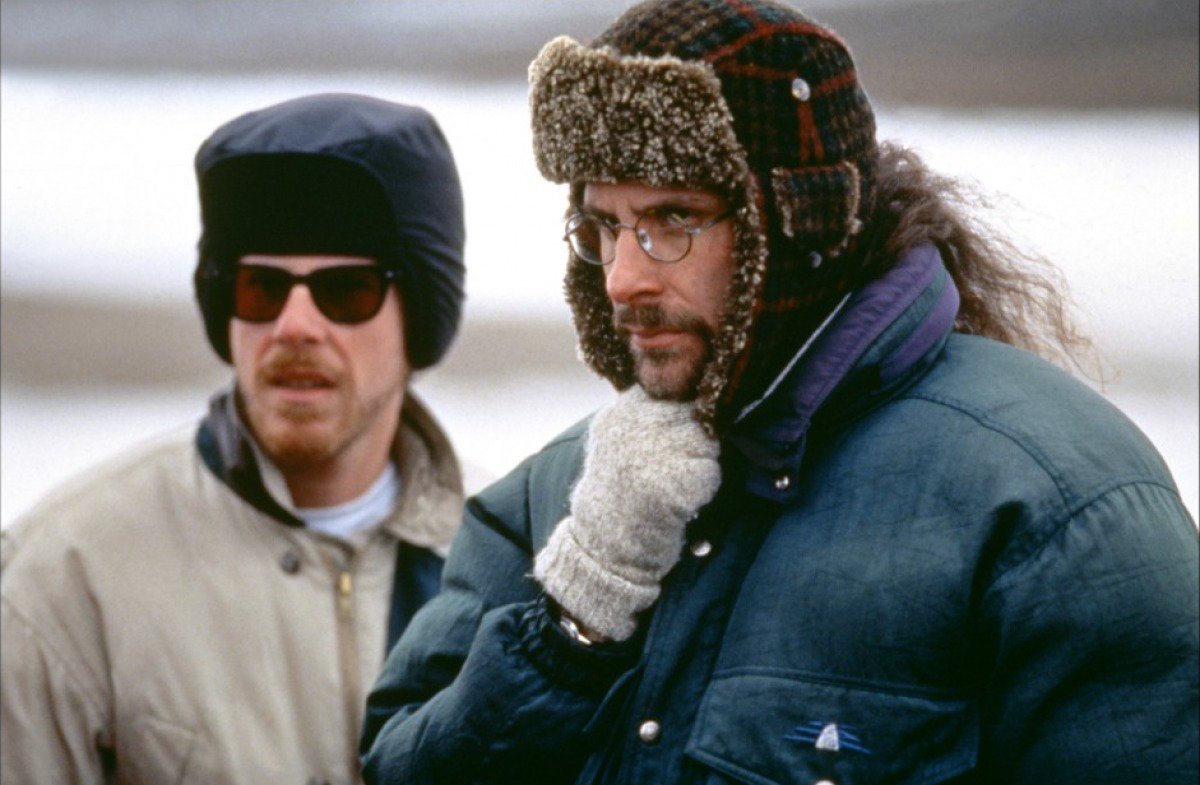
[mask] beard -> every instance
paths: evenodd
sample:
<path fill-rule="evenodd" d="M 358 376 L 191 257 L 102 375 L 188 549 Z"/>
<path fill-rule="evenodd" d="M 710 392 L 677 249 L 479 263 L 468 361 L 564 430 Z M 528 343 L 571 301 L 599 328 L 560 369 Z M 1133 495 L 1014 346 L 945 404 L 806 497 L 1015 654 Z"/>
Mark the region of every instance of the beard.
<path fill-rule="evenodd" d="M 696 398 L 699 385 L 713 353 L 713 330 L 699 317 L 687 311 L 669 311 L 657 304 L 631 306 L 614 304 L 613 324 L 619 334 L 623 335 L 635 363 L 635 374 L 639 383 L 652 399 L 686 402 Z M 674 346 L 663 348 L 640 348 L 628 338 L 632 329 L 669 330 L 684 334 Z"/>
<path fill-rule="evenodd" d="M 303 351 L 285 350 L 274 356 L 256 372 L 253 393 L 242 393 L 243 417 L 259 445 L 276 466 L 285 471 L 302 471 L 317 468 L 334 460 L 379 419 L 383 410 L 392 404 L 392 391 L 364 400 L 357 394 L 352 380 L 338 369 Z M 328 394 L 315 401 L 279 400 L 272 388 L 282 378 L 290 374 L 303 374 L 311 377 L 315 386 L 326 390 Z"/>

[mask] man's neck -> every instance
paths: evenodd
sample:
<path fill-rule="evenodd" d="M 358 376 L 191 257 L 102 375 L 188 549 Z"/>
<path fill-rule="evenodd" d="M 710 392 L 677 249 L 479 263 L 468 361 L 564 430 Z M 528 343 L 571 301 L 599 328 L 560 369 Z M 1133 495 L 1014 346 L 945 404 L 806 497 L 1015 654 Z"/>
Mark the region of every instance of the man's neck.
<path fill-rule="evenodd" d="M 397 404 L 394 415 L 372 424 L 371 430 L 329 459 L 315 463 L 282 465 L 272 460 L 251 436 L 251 440 L 264 482 L 273 496 L 279 497 L 284 489 L 293 508 L 322 508 L 340 505 L 360 497 L 381 477 L 393 456 L 393 447 L 400 425 L 400 408 Z M 267 475 L 271 473 L 275 474 L 273 482 Z"/>
<path fill-rule="evenodd" d="M 367 491 L 383 473 L 389 461 L 389 453 L 385 451 L 374 456 L 369 460 L 351 461 L 334 459 L 327 465 L 312 467 L 280 469 L 294 507 L 319 508 L 336 506 L 357 498 Z"/>

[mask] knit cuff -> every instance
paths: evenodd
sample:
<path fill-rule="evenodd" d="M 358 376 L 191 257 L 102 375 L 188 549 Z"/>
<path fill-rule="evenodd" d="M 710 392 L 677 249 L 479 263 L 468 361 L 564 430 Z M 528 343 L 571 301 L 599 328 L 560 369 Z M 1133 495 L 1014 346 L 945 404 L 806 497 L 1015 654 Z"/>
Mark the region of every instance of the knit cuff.
<path fill-rule="evenodd" d="M 563 633 L 556 620 L 557 612 L 551 607 L 555 602 L 544 594 L 526 606 L 519 620 L 520 645 L 531 663 L 551 682 L 597 701 L 609 691 L 617 679 L 635 665 L 640 651 L 640 641 L 635 638 L 628 641 L 610 643 L 600 646 L 582 647 Z"/>
<path fill-rule="evenodd" d="M 573 535 L 574 519 L 569 516 L 555 529 L 545 547 L 536 555 L 533 574 L 548 595 L 573 618 L 587 628 L 615 641 L 622 641 L 631 637 L 637 629 L 636 614 L 652 605 L 661 591 L 658 583 L 647 585 L 634 583 L 608 569 L 597 561 L 581 546 Z"/>

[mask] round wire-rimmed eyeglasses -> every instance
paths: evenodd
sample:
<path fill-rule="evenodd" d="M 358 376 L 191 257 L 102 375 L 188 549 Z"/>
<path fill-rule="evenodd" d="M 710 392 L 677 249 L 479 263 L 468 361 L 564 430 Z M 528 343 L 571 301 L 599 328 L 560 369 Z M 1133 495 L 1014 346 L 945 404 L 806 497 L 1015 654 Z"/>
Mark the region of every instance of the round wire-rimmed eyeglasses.
<path fill-rule="evenodd" d="M 615 259 L 616 241 L 621 229 L 633 230 L 638 245 L 650 258 L 663 263 L 675 263 L 685 258 L 690 251 L 695 237 L 733 215 L 734 210 L 729 209 L 698 225 L 693 225 L 673 211 L 655 211 L 642 214 L 633 225 L 624 224 L 608 218 L 584 212 L 575 212 L 566 221 L 564 238 L 569 244 L 574 254 L 585 262 L 596 265 L 607 265 Z"/>

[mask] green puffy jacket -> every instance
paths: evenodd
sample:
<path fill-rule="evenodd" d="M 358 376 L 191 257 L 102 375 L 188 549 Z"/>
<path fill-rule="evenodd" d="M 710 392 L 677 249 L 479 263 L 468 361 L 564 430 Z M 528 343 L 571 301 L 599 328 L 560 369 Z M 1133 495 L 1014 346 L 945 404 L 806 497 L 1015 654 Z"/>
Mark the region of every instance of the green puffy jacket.
<path fill-rule="evenodd" d="M 532 558 L 564 515 L 585 447 L 586 424 L 575 426 L 470 502 L 443 576 L 443 591 L 420 612 L 390 657 L 370 699 L 363 748 L 367 783 L 584 782 L 663 783 L 1194 783 L 1197 778 L 1198 534 L 1161 459 L 1141 433 L 1103 398 L 1040 359 L 986 339 L 949 333 L 945 312 L 954 287 L 937 261 L 906 283 L 890 273 L 892 292 L 864 290 L 787 380 L 723 445 L 724 482 L 716 498 L 689 527 L 687 548 L 633 641 L 587 649 L 561 633 L 530 575 Z M 908 290 L 899 313 L 873 307 Z"/>

